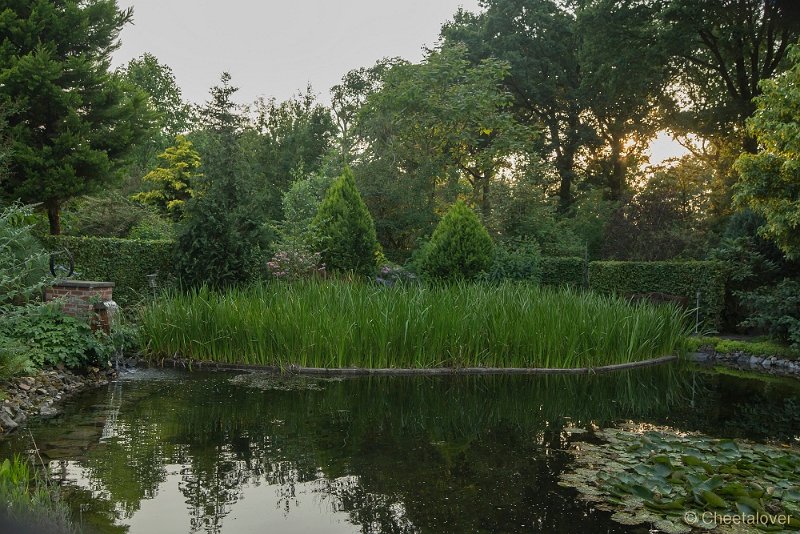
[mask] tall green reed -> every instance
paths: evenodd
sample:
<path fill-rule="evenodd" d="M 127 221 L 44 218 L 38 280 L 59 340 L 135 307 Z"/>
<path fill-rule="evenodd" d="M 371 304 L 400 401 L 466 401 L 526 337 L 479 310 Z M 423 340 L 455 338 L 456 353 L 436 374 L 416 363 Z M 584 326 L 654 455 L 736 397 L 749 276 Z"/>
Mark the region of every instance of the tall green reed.
<path fill-rule="evenodd" d="M 687 329 L 686 313 L 676 307 L 627 302 L 617 297 L 512 283 L 499 285 L 470 284 L 384 287 L 348 282 L 315 281 L 291 284 L 275 283 L 233 288 L 220 293 L 204 288 L 183 292 L 169 292 L 144 308 L 140 324 L 149 353 L 156 357 L 180 357 L 225 363 L 285 366 L 395 368 L 459 367 L 567 367 L 597 366 L 641 360 L 683 351 Z"/>

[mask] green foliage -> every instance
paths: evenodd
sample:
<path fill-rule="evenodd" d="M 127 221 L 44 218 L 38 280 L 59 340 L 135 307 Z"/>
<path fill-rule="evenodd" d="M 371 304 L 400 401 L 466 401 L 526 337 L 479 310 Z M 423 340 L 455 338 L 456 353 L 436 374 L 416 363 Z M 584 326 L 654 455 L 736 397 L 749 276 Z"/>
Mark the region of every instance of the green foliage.
<path fill-rule="evenodd" d="M 574 257 L 542 257 L 540 261 L 541 269 L 541 284 L 550 286 L 579 288 L 586 286 L 586 264 L 584 258 Z"/>
<path fill-rule="evenodd" d="M 280 199 L 289 189 L 296 175 L 306 173 L 312 174 L 321 172 L 325 156 L 331 148 L 334 126 L 329 109 L 317 101 L 310 85 L 306 90 L 283 102 L 278 102 L 273 98 L 265 100 L 260 98 L 255 105 L 254 135 L 251 140 L 255 167 L 262 180 L 268 185 L 271 201 L 268 206 L 268 216 L 274 219 L 280 219 L 281 213 Z"/>
<path fill-rule="evenodd" d="M 261 178 L 252 170 L 252 157 L 243 141 L 246 119 L 233 98 L 238 88 L 231 85 L 230 74 L 223 73 L 220 84 L 211 89 L 211 98 L 199 111 L 203 130 L 196 135 L 198 150 L 201 154 L 203 179 L 200 184 L 203 194 L 188 202 L 186 216 L 178 232 L 175 266 L 182 283 L 189 285 L 208 284 L 214 286 L 225 286 L 257 278 L 263 274 L 274 234 L 274 229 L 267 216 L 269 199 L 265 197 Z"/>
<path fill-rule="evenodd" d="M 49 214 L 51 233 L 59 233 L 60 206 L 66 199 L 96 191 L 119 177 L 133 145 L 141 139 L 150 126 L 151 116 L 147 109 L 145 95 L 108 71 L 110 54 L 119 46 L 118 37 L 123 26 L 131 21 L 132 10 L 119 10 L 116 0 L 63 1 L 36 0 L 6 4 L 0 22 L 0 104 L 9 106 L 8 124 L 11 142 L 10 175 L 2 184 L 4 194 L 11 199 L 42 203 Z"/>
<path fill-rule="evenodd" d="M 156 274 L 158 283 L 161 287 L 169 283 L 175 275 L 174 260 L 174 241 L 149 241 L 128 239 L 49 236 L 43 239 L 45 246 L 52 251 L 68 250 L 74 257 L 75 261 L 76 278 L 87 280 L 106 281 L 115 283 L 113 292 L 114 300 L 122 305 L 132 305 L 153 292 L 148 283 L 147 275 Z"/>
<path fill-rule="evenodd" d="M 495 245 L 494 256 L 491 266 L 482 278 L 488 281 L 495 282 L 506 280 L 524 281 L 538 284 L 541 280 L 541 252 L 537 242 L 529 240 L 514 240 L 509 242 L 502 242 Z"/>
<path fill-rule="evenodd" d="M 785 279 L 775 286 L 767 286 L 743 296 L 745 306 L 749 308 L 751 312 L 742 325 L 758 328 L 768 333 L 777 340 L 791 344 L 793 348 L 800 350 L 800 281 L 796 280 Z"/>
<path fill-rule="evenodd" d="M 765 225 L 761 228 L 762 235 L 774 241 L 790 259 L 800 259 L 800 110 L 797 105 L 800 95 L 800 44 L 791 48 L 790 57 L 793 67 L 775 79 L 762 82 L 763 95 L 756 99 L 757 109 L 753 117 L 748 120 L 748 127 L 758 140 L 760 151 L 756 154 L 742 154 L 735 165 L 741 177 L 735 186 L 735 202 L 741 206 L 746 206 L 766 219 Z"/>
<path fill-rule="evenodd" d="M 33 207 L 14 204 L 0 210 L 0 306 L 11 303 L 20 304 L 35 297 L 48 281 L 47 271 L 48 255 L 31 233 Z"/>
<path fill-rule="evenodd" d="M 195 195 L 193 184 L 198 176 L 197 170 L 200 166 L 200 154 L 195 151 L 191 142 L 180 134 L 175 140 L 175 144 L 158 156 L 161 161 L 158 167 L 144 176 L 143 181 L 152 183 L 154 188 L 150 190 L 141 192 L 132 196 L 133 200 L 153 205 L 159 208 L 162 212 L 177 221 L 184 217 L 185 203 Z"/>
<path fill-rule="evenodd" d="M 314 234 L 313 221 L 318 209 L 334 179 L 325 175 L 313 174 L 294 181 L 284 195 L 282 201 L 282 206 L 284 219 L 280 226 L 281 240 L 286 243 L 295 243 L 299 245 L 312 246 Z"/>
<path fill-rule="evenodd" d="M 665 429 L 639 430 L 622 430 L 611 428 L 595 433 L 603 442 L 581 443 L 581 447 L 575 449 L 576 461 L 574 471 L 562 474 L 560 485 L 575 488 L 598 509 L 613 512 L 612 519 L 626 525 L 653 524 L 659 531 L 689 534 L 697 529 L 714 530 L 720 525 L 712 519 L 714 511 L 721 517 L 764 517 L 764 523 L 757 521 L 758 530 L 787 530 L 776 518 L 780 517 L 792 531 L 799 527 L 800 495 L 795 484 L 800 471 L 800 454 L 791 448 L 727 439 L 715 439 L 695 433 L 684 433 Z"/>
<path fill-rule="evenodd" d="M 294 284 L 265 284 L 218 293 L 203 289 L 182 293 L 172 292 L 149 304 L 142 314 L 142 334 L 153 357 L 178 355 L 197 360 L 245 364 L 324 367 L 407 368 L 482 366 L 495 367 L 569 367 L 592 366 L 648 359 L 681 351 L 686 333 L 684 313 L 675 307 L 642 303 L 632 304 L 616 297 L 562 290 L 542 289 L 530 284 L 508 284 L 492 285 L 467 283 L 424 286 L 401 284 L 377 289 L 373 284 L 311 282 Z"/>
<path fill-rule="evenodd" d="M 15 455 L 12 459 L 5 458 L 0 467 L 0 517 L 4 527 L 19 528 L 21 532 L 45 532 L 49 534 L 74 534 L 78 531 L 71 521 L 69 508 L 58 500 L 59 495 L 58 488 L 43 475 L 35 470 L 30 464 L 19 456 Z M 14 524 L 7 524 L 10 519 Z"/>
<path fill-rule="evenodd" d="M 373 220 L 356 186 L 351 170 L 347 167 L 341 175 L 329 188 L 313 219 L 318 249 L 321 253 L 324 265 L 329 271 L 350 271 L 365 275 L 372 275 L 376 268 L 375 254 L 379 249 Z"/>
<path fill-rule="evenodd" d="M 289 282 L 313 278 L 325 275 L 325 268 L 321 263 L 321 254 L 317 252 L 311 252 L 301 247 L 293 246 L 283 246 L 272 258 L 266 265 L 274 278 Z"/>
<path fill-rule="evenodd" d="M 62 234 L 71 236 L 94 237 L 139 238 L 143 231 L 151 239 L 172 239 L 174 235 L 174 226 L 168 219 L 161 217 L 153 207 L 143 205 L 128 198 L 116 191 L 109 191 L 97 196 L 83 197 L 66 202 L 62 211 Z M 42 228 L 39 233 L 46 233 Z"/>
<path fill-rule="evenodd" d="M 463 201 L 458 201 L 449 210 L 440 221 L 422 252 L 419 265 L 421 272 L 433 278 L 442 279 L 472 279 L 491 267 L 494 253 L 494 245 L 490 236 L 478 217 Z"/>
<path fill-rule="evenodd" d="M 725 354 L 736 353 L 741 353 L 758 356 L 773 356 L 792 359 L 800 357 L 800 350 L 790 348 L 786 345 L 764 340 L 749 340 L 727 339 L 715 337 L 705 337 L 691 336 L 687 341 L 687 350 L 693 352 L 710 349 L 717 353 Z"/>
<path fill-rule="evenodd" d="M 101 333 L 96 334 L 92 331 L 86 318 L 77 318 L 63 314 L 57 304 L 49 304 L 44 306 L 26 307 L 6 317 L 0 326 L 0 338 L 16 340 L 17 348 L 21 347 L 26 358 L 39 368 L 62 364 L 69 368 L 77 369 L 90 365 L 107 365 L 112 348 L 108 339 Z"/>
<path fill-rule="evenodd" d="M 690 307 L 695 307 L 697 290 L 701 293 L 700 308 L 700 318 L 708 327 L 720 328 L 725 300 L 725 288 L 727 281 L 727 273 L 724 265 L 717 262 L 705 261 L 670 262 L 632 262 L 596 261 L 589 264 L 589 286 L 593 291 L 623 295 L 627 294 L 655 292 L 685 297 Z"/>

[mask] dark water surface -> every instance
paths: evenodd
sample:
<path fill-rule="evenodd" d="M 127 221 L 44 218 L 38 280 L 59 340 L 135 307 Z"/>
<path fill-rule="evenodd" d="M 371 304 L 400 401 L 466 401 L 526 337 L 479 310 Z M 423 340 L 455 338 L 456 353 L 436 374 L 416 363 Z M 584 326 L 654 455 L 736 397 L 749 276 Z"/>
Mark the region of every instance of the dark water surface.
<path fill-rule="evenodd" d="M 146 534 L 202 532 L 224 533 L 395 532 L 465 533 L 470 532 L 647 532 L 613 523 L 610 516 L 577 499 L 576 491 L 558 486 L 558 475 L 571 467 L 570 445 L 594 439 L 591 430 L 627 421 L 658 424 L 720 436 L 800 444 L 800 381 L 749 379 L 674 366 L 597 376 L 435 377 L 359 378 L 294 384 L 284 389 L 261 389 L 231 381 L 236 373 L 182 372 L 143 370 L 124 375 L 110 386 L 74 397 L 59 417 L 30 425 L 32 436 L 63 488 L 63 496 L 88 532 Z M 2 454 L 32 450 L 31 434 L 26 430 L 0 446 Z"/>

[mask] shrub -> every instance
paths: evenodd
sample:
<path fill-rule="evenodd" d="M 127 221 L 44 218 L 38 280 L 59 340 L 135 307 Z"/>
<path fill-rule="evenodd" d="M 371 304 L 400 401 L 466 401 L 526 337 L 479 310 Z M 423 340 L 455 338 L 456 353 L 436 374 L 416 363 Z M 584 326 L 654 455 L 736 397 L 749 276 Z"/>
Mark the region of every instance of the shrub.
<path fill-rule="evenodd" d="M 317 252 L 311 252 L 302 247 L 292 246 L 285 246 L 273 256 L 273 258 L 267 264 L 269 271 L 275 278 L 286 281 L 295 281 L 325 275 L 325 265 L 321 263 L 321 254 Z"/>
<path fill-rule="evenodd" d="M 294 181 L 282 198 L 282 206 L 284 219 L 281 228 L 281 237 L 284 242 L 294 242 L 304 245 L 312 245 L 314 233 L 313 222 L 320 205 L 325 197 L 326 192 L 333 183 L 333 179 L 324 175 L 310 175 L 310 176 Z"/>
<path fill-rule="evenodd" d="M 31 220 L 33 207 L 14 204 L 0 211 L 0 305 L 14 302 L 19 304 L 34 297 L 47 281 L 47 253 L 31 232 L 32 227 Z"/>
<path fill-rule="evenodd" d="M 541 269 L 541 284 L 551 286 L 580 287 L 586 287 L 586 266 L 584 258 L 574 257 L 542 257 L 540 261 Z"/>
<path fill-rule="evenodd" d="M 658 292 L 687 298 L 693 308 L 695 304 L 697 291 L 701 292 L 700 309 L 700 320 L 708 327 L 717 328 L 721 326 L 725 300 L 725 289 L 727 278 L 725 266 L 719 262 L 707 261 L 665 262 L 631 262 L 599 261 L 589 263 L 589 286 L 592 290 L 602 293 L 624 294 Z"/>
<path fill-rule="evenodd" d="M 518 239 L 498 244 L 495 248 L 494 256 L 491 267 L 485 274 L 484 278 L 488 281 L 497 282 L 505 280 L 525 281 L 539 284 L 541 280 L 541 253 L 538 242 L 531 240 Z"/>
<path fill-rule="evenodd" d="M 385 262 L 378 271 L 375 281 L 380 285 L 391 287 L 397 284 L 404 284 L 416 282 L 418 281 L 416 275 L 404 267 Z"/>
<path fill-rule="evenodd" d="M 111 354 L 112 347 L 107 338 L 102 334 L 93 333 L 86 318 L 76 318 L 62 314 L 57 303 L 40 306 L 22 308 L 6 317 L 0 326 L 0 338 L 10 339 L 28 360 L 38 367 L 51 366 L 62 364 L 69 368 L 81 368 L 87 365 L 105 365 Z"/>
<path fill-rule="evenodd" d="M 766 332 L 772 337 L 780 341 L 790 343 L 793 348 L 800 350 L 800 281 L 787 279 L 772 287 L 765 287 L 751 293 L 742 296 L 745 305 L 751 312 L 750 316 L 743 322 L 743 326 L 756 327 Z"/>
<path fill-rule="evenodd" d="M 172 223 L 159 215 L 154 207 L 140 204 L 117 192 L 109 192 L 100 196 L 92 197 L 84 197 L 68 202 L 62 212 L 62 226 L 64 235 L 88 237 L 113 237 L 120 238 L 137 237 L 132 235 L 136 228 L 160 228 L 161 239 L 174 232 Z M 40 234 L 48 233 L 42 227 L 38 228 Z M 46 220 L 41 223 L 46 225 Z"/>
<path fill-rule="evenodd" d="M 174 241 L 153 241 L 107 238 L 72 237 L 62 236 L 44 236 L 42 241 L 52 251 L 68 250 L 73 256 L 75 261 L 76 277 L 89 280 L 108 281 L 115 283 L 114 300 L 121 304 L 133 304 L 152 292 L 146 275 L 157 274 L 161 286 L 170 281 L 174 276 L 174 262 L 173 257 Z"/>
<path fill-rule="evenodd" d="M 421 255 L 420 264 L 421 271 L 432 278 L 445 279 L 472 279 L 491 267 L 494 250 L 494 245 L 487 231 L 475 213 L 461 201 L 457 201 L 440 221 Z"/>
<path fill-rule="evenodd" d="M 316 238 L 318 249 L 327 268 L 333 271 L 351 271 L 358 274 L 371 275 L 376 270 L 375 253 L 379 249 L 373 220 L 356 186 L 354 178 L 350 170 L 346 168 L 342 175 L 332 184 L 318 209 L 313 221 L 316 231 Z"/>

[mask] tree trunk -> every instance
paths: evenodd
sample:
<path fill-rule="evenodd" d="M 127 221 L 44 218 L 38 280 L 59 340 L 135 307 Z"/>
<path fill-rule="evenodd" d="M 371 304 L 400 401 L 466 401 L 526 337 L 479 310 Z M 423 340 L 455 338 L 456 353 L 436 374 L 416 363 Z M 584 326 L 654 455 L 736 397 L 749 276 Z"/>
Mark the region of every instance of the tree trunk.
<path fill-rule="evenodd" d="M 610 175 L 608 178 L 608 183 L 610 190 L 610 194 L 611 200 L 621 200 L 625 183 L 626 165 L 623 160 L 622 147 L 622 140 L 614 136 L 611 143 L 611 157 L 610 155 L 611 165 Z"/>
<path fill-rule="evenodd" d="M 559 195 L 559 213 L 565 213 L 572 204 L 571 188 L 575 177 L 574 166 L 574 153 L 569 153 L 556 158 L 555 166 L 560 178 L 558 197 Z"/>
<path fill-rule="evenodd" d="M 490 178 L 488 175 L 484 175 L 482 180 L 481 189 L 482 193 L 481 202 L 481 210 L 485 225 L 488 220 L 490 215 L 490 198 L 489 194 L 490 182 Z"/>
<path fill-rule="evenodd" d="M 47 211 L 50 230 L 50 235 L 60 235 L 61 231 L 60 210 L 60 204 L 56 201 L 48 201 L 46 204 Z"/>

